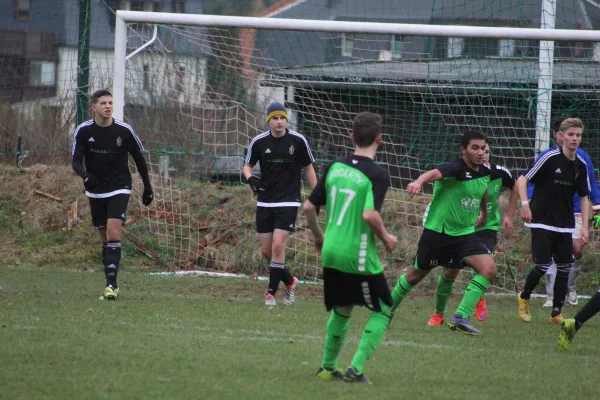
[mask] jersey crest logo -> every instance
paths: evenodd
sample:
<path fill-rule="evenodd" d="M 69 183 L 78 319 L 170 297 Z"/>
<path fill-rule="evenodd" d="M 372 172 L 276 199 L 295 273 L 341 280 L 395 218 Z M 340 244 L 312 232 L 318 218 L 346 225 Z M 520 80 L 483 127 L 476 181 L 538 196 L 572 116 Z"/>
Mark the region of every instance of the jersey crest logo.
<path fill-rule="evenodd" d="M 117 146 L 121 146 L 122 143 L 122 139 L 119 137 L 118 137 L 116 142 L 117 144 Z"/>
<path fill-rule="evenodd" d="M 466 171 L 468 172 L 465 172 L 465 178 L 469 179 L 473 178 L 472 177 L 470 173 L 471 172 Z"/>
<path fill-rule="evenodd" d="M 267 150 L 266 149 L 265 154 L 267 154 L 271 153 L 270 149 L 268 147 Z"/>
<path fill-rule="evenodd" d="M 356 164 L 354 165 L 358 164 L 358 160 L 353 159 L 352 162 L 352 164 Z"/>
<path fill-rule="evenodd" d="M 294 150 L 295 150 L 293 145 L 291 146 L 290 146 L 289 150 L 289 154 L 292 155 L 294 154 Z"/>

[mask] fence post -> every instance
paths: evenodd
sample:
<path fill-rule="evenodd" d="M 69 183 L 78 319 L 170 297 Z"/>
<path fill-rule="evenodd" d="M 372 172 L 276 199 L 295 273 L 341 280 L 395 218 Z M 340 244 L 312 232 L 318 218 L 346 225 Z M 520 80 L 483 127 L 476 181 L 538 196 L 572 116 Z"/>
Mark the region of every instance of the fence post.
<path fill-rule="evenodd" d="M 82 123 L 87 119 L 88 105 L 89 79 L 89 53 L 91 22 L 91 0 L 79 0 L 79 21 L 78 44 L 78 57 L 77 80 L 76 98 L 77 108 L 76 120 L 78 125 Z"/>
<path fill-rule="evenodd" d="M 22 151 L 22 137 L 18 135 L 17 140 L 16 159 L 16 166 L 19 167 L 19 159 L 21 155 Z"/>

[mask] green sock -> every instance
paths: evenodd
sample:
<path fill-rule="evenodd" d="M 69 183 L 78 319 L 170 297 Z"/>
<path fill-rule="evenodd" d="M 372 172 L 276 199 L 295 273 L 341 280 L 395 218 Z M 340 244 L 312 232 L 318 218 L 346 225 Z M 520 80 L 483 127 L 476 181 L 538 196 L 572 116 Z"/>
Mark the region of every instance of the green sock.
<path fill-rule="evenodd" d="M 468 318 L 473 311 L 477 303 L 485 293 L 491 282 L 485 278 L 479 275 L 475 275 L 468 285 L 462 300 L 455 314 L 460 314 L 464 318 Z"/>
<path fill-rule="evenodd" d="M 325 345 L 322 367 L 333 369 L 337 369 L 337 359 L 345 338 L 349 325 L 350 315 L 334 309 L 330 313 L 330 315 L 326 330 Z"/>
<path fill-rule="evenodd" d="M 383 312 L 372 312 L 362 335 L 357 351 L 354 356 L 351 365 L 359 374 L 363 371 L 365 363 L 375 351 L 385 334 L 386 328 L 390 320 L 389 307 L 380 302 Z"/>
<path fill-rule="evenodd" d="M 437 284 L 435 296 L 435 312 L 439 314 L 444 315 L 445 309 L 449 298 L 451 294 L 453 285 L 454 283 L 454 279 L 448 279 L 444 277 L 442 273 L 440 273 Z"/>
<path fill-rule="evenodd" d="M 406 274 L 401 276 L 397 284 L 392 292 L 393 305 L 391 309 L 392 314 L 396 310 L 406 295 L 412 290 L 413 286 L 409 284 L 406 278 Z"/>

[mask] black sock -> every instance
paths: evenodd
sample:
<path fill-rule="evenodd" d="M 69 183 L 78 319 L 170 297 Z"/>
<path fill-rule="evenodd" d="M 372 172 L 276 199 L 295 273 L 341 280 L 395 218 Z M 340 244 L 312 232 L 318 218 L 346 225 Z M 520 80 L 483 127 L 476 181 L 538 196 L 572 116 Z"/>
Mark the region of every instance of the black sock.
<path fill-rule="evenodd" d="M 584 306 L 575 316 L 574 318 L 576 322 L 576 329 L 578 330 L 583 324 L 600 311 L 600 289 L 592 297 Z"/>
<path fill-rule="evenodd" d="M 285 265 L 277 263 L 271 262 L 269 273 L 269 284 L 267 292 L 268 294 L 275 295 L 278 289 L 280 283 L 284 275 Z"/>
<path fill-rule="evenodd" d="M 293 277 L 285 265 L 284 263 L 284 272 L 282 278 L 283 283 L 287 286 L 291 285 L 293 282 Z"/>
<path fill-rule="evenodd" d="M 526 279 L 524 287 L 521 294 L 521 299 L 529 300 L 531 294 L 535 288 L 538 284 L 542 276 L 544 276 L 549 266 L 550 265 L 536 265 L 529 273 Z"/>
<path fill-rule="evenodd" d="M 102 264 L 103 266 L 106 265 L 106 261 L 105 263 L 106 257 L 106 248 L 107 243 L 105 242 L 103 242 L 102 245 L 102 253 L 101 251 L 102 257 Z"/>
<path fill-rule="evenodd" d="M 561 313 L 562 308 L 564 304 L 568 290 L 568 280 L 570 268 L 570 264 L 557 264 L 557 271 L 555 279 L 553 294 L 553 303 L 551 315 L 553 317 Z"/>
<path fill-rule="evenodd" d="M 106 246 L 106 253 L 104 265 L 105 265 L 105 269 L 106 285 L 117 289 L 117 275 L 120 262 L 121 258 L 121 243 L 118 241 L 109 241 Z"/>

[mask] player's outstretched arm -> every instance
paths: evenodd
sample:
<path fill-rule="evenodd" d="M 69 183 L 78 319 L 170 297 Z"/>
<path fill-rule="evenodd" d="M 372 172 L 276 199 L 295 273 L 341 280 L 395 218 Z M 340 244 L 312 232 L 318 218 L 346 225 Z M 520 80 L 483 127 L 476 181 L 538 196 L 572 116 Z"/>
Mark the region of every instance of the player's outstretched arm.
<path fill-rule="evenodd" d="M 368 210 L 363 212 L 363 219 L 369 226 L 375 235 L 377 237 L 382 241 L 387 251 L 390 252 L 394 251 L 397 244 L 397 240 L 396 236 L 389 234 L 385 228 L 383 221 L 379 212 L 375 210 Z"/>
<path fill-rule="evenodd" d="M 323 232 L 318 222 L 317 217 L 317 211 L 315 206 L 310 200 L 306 200 L 303 206 L 304 212 L 307 219 L 308 226 L 312 233 L 315 239 L 315 245 L 319 253 L 322 248 L 324 237 Z"/>
<path fill-rule="evenodd" d="M 434 182 L 443 178 L 443 176 L 439 169 L 434 169 L 422 174 L 413 182 L 407 185 L 407 191 L 411 197 L 415 194 L 419 193 L 421 190 L 423 185 L 429 183 Z"/>

